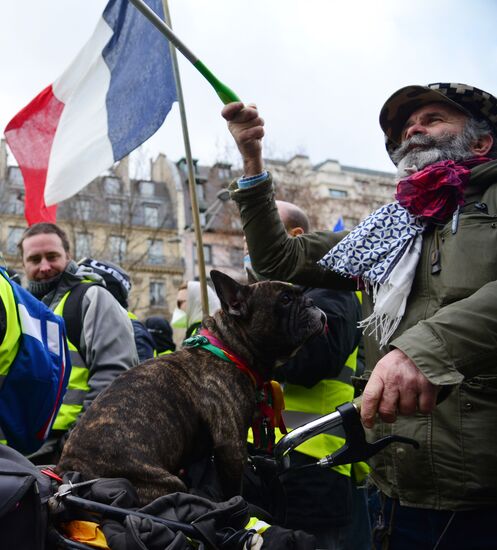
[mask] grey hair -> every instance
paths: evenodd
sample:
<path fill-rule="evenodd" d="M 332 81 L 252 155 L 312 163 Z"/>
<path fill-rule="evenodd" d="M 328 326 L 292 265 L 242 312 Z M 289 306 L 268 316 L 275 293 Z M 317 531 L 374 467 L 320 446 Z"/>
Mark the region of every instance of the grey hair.
<path fill-rule="evenodd" d="M 476 142 L 482 137 L 490 134 L 493 139 L 493 144 L 486 156 L 493 158 L 497 158 L 497 137 L 495 132 L 489 122 L 483 118 L 479 120 L 473 117 L 469 117 L 465 125 L 463 132 L 464 136 L 471 142 Z"/>

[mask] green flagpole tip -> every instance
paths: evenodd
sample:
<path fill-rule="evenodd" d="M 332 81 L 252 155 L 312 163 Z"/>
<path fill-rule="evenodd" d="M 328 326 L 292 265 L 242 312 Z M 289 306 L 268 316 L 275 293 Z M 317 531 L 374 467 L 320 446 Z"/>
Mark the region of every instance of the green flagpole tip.
<path fill-rule="evenodd" d="M 199 71 L 208 81 L 213 87 L 220 98 L 224 104 L 241 101 L 239 97 L 227 86 L 218 79 L 213 74 L 199 59 L 194 65 Z"/>

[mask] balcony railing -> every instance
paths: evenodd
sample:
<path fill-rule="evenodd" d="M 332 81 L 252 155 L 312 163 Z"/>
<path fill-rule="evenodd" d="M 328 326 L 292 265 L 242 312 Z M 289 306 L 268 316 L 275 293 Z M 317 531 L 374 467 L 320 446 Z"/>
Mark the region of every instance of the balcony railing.
<path fill-rule="evenodd" d="M 144 266 L 153 266 L 168 269 L 173 269 L 184 270 L 184 259 L 180 257 L 152 254 L 134 254 L 127 254 L 124 263 L 128 265 L 137 264 Z"/>

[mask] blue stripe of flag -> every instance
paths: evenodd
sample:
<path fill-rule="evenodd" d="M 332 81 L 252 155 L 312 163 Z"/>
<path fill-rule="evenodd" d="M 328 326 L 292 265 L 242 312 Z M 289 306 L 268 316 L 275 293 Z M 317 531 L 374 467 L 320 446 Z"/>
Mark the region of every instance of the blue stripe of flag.
<path fill-rule="evenodd" d="M 109 139 L 112 145 L 114 160 L 119 160 L 128 154 L 156 132 L 169 112 L 177 96 L 168 41 L 128 0 L 110 0 L 103 13 L 104 19 L 114 32 L 113 36 L 104 49 L 102 53 L 111 74 L 110 85 L 106 100 Z M 162 0 L 146 0 L 147 4 L 163 19 Z"/>

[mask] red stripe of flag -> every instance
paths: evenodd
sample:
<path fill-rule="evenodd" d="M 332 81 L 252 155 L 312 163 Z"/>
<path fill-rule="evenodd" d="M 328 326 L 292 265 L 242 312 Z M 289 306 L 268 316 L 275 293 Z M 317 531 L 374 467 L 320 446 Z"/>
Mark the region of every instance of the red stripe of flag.
<path fill-rule="evenodd" d="M 56 205 L 46 207 L 44 200 L 44 192 L 48 165 L 53 141 L 60 117 L 65 105 L 55 97 L 50 84 L 11 120 L 5 130 L 5 138 L 18 163 L 24 179 L 25 191 L 25 215 L 28 225 L 43 221 L 50 222 L 56 222 Z"/>

